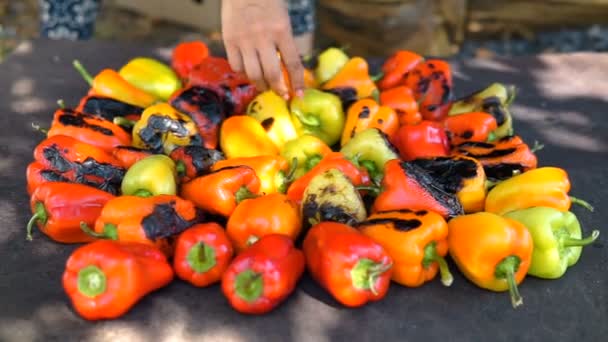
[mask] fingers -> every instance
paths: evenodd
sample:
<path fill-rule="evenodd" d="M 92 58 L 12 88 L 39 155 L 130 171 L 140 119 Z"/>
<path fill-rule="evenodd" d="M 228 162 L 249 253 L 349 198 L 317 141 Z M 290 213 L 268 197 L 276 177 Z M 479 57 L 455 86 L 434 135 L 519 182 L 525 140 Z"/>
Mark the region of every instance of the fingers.
<path fill-rule="evenodd" d="M 264 79 L 262 70 L 259 58 L 258 53 L 254 47 L 248 44 L 242 47 L 241 51 L 245 72 L 247 76 L 255 85 L 257 90 L 261 91 L 265 91 L 268 87 Z"/>
<path fill-rule="evenodd" d="M 243 60 L 240 52 L 238 48 L 234 45 L 225 43 L 225 47 L 228 61 L 232 69 L 237 72 L 244 72 Z"/>
<path fill-rule="evenodd" d="M 305 86 L 304 79 L 304 72 L 303 68 L 294 39 L 290 31 L 286 34 L 282 34 L 278 42 L 278 47 L 290 77 L 292 87 L 296 95 L 297 96 L 301 96 Z"/>
<path fill-rule="evenodd" d="M 261 59 L 261 63 L 265 80 L 272 90 L 280 96 L 287 99 L 289 97 L 287 85 L 284 81 L 282 75 L 279 58 L 276 51 L 276 46 L 267 41 L 268 42 L 263 42 L 258 51 Z"/>

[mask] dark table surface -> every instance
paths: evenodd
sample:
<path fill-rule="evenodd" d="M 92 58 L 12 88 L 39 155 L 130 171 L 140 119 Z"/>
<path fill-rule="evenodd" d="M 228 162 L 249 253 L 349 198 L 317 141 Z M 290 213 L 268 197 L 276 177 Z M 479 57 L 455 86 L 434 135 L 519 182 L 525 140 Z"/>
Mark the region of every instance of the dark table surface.
<path fill-rule="evenodd" d="M 230 308 L 217 286 L 199 290 L 179 280 L 145 298 L 121 319 L 96 323 L 86 322 L 74 313 L 61 287 L 61 277 L 65 261 L 76 246 L 55 244 L 37 231 L 33 242 L 25 241 L 25 225 L 30 215 L 25 185 L 25 168 L 32 158 L 32 149 L 44 137 L 31 128 L 31 122 L 49 126 L 57 99 L 63 98 L 68 105 L 75 105 L 88 88 L 72 68 L 71 59 L 78 58 L 94 73 L 105 67 L 118 67 L 132 57 L 140 55 L 162 57 L 168 50 L 149 46 L 103 42 L 80 43 L 37 41 L 24 44 L 0 66 L 0 168 L 2 175 L 0 212 L 0 341 L 92 340 L 97 341 L 176 341 L 181 340 L 230 341 L 302 340 L 309 341 L 374 340 L 527 341 L 601 341 L 608 335 L 608 233 L 606 229 L 608 189 L 608 54 L 545 55 L 538 57 L 502 60 L 474 60 L 464 63 L 454 61 L 456 93 L 461 95 L 496 81 L 515 84 L 520 90 L 513 106 L 516 131 L 528 142 L 541 141 L 546 147 L 538 153 L 540 165 L 556 165 L 568 170 L 573 185 L 572 194 L 586 199 L 596 207 L 594 214 L 575 208 L 587 234 L 593 227 L 602 230 L 599 242 L 585 249 L 578 264 L 556 282 L 527 278 L 520 288 L 525 305 L 514 311 L 506 293 L 494 293 L 479 289 L 466 280 L 452 264 L 455 281 L 451 288 L 445 288 L 437 280 L 415 290 L 393 285 L 384 300 L 358 309 L 347 309 L 339 306 L 308 278 L 304 278 L 295 292 L 285 303 L 268 315 L 253 317 L 240 315 Z"/>

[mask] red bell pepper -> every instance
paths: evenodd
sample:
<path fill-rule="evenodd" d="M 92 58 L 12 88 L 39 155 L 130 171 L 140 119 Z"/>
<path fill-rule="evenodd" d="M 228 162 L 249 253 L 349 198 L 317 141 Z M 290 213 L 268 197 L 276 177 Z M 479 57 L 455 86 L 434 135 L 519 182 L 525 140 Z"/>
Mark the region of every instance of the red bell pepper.
<path fill-rule="evenodd" d="M 422 157 L 436 157 L 449 155 L 450 150 L 449 141 L 442 124 L 438 122 L 427 121 L 423 121 L 416 125 L 405 125 L 401 126 L 396 136 L 394 143 L 398 150 L 402 159 L 407 161 Z"/>
<path fill-rule="evenodd" d="M 186 79 L 192 69 L 201 63 L 204 59 L 208 57 L 210 53 L 208 46 L 203 41 L 193 41 L 189 42 L 183 42 L 178 44 L 173 50 L 171 60 L 171 66 L 176 73 L 182 80 Z"/>
<path fill-rule="evenodd" d="M 420 102 L 420 112 L 424 120 L 440 121 L 447 116 L 451 106 L 452 94 L 452 77 L 450 65 L 446 61 L 435 59 L 429 59 L 424 62 L 419 64 L 406 75 L 403 84 L 413 90 L 416 100 Z"/>

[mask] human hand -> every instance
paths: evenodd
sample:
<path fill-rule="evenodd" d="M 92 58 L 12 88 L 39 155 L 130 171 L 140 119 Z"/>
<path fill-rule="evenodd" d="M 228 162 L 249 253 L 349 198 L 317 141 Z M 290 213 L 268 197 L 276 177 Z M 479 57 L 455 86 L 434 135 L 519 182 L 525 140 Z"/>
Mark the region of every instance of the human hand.
<path fill-rule="evenodd" d="M 271 89 L 281 96 L 287 99 L 289 95 L 289 89 L 284 79 L 277 50 L 279 51 L 288 73 L 293 91 L 298 97 L 302 94 L 304 87 L 303 67 L 293 37 L 285 0 L 223 0 L 222 5 L 222 34 L 229 63 L 235 71 L 244 72 L 260 91 Z"/>

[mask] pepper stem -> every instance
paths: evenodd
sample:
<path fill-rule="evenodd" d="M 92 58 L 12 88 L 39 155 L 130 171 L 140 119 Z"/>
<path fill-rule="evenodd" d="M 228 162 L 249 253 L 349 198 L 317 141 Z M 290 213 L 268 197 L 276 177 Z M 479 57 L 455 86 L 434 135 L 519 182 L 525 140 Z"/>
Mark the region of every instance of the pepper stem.
<path fill-rule="evenodd" d="M 237 204 L 244 200 L 258 197 L 258 195 L 252 192 L 245 186 L 241 186 L 235 193 L 235 199 Z"/>
<path fill-rule="evenodd" d="M 446 262 L 445 258 L 438 254 L 436 247 L 436 242 L 432 241 L 425 246 L 424 251 L 424 257 L 422 263 L 425 268 L 429 267 L 432 262 L 437 262 L 439 268 L 441 281 L 444 286 L 450 286 L 453 282 L 453 277 Z"/>
<path fill-rule="evenodd" d="M 370 160 L 362 160 L 358 163 L 368 171 L 368 173 L 375 184 L 378 184 L 381 180 L 383 175 L 382 174 L 374 162 Z"/>
<path fill-rule="evenodd" d="M 304 125 L 309 126 L 317 127 L 321 126 L 321 124 L 320 120 L 316 117 L 312 115 L 304 114 L 299 111 L 294 111 L 294 113 L 298 120 L 304 124 Z"/>
<path fill-rule="evenodd" d="M 189 265 L 196 273 L 204 273 L 208 271 L 216 265 L 216 260 L 215 249 L 201 241 L 192 246 L 189 251 L 186 258 Z"/>
<path fill-rule="evenodd" d="M 82 294 L 88 297 L 93 298 L 104 293 L 106 290 L 107 281 L 105 273 L 98 267 L 94 265 L 90 265 L 83 268 L 78 272 L 77 285 L 78 291 Z"/>
<path fill-rule="evenodd" d="M 90 73 L 86 70 L 79 60 L 73 60 L 73 65 L 75 68 L 90 86 L 93 86 L 93 78 Z"/>
<path fill-rule="evenodd" d="M 97 238 L 114 240 L 118 240 L 118 236 L 117 229 L 116 225 L 109 223 L 104 224 L 104 228 L 103 233 L 98 233 L 89 227 L 86 223 L 81 221 L 80 226 L 81 230 L 85 232 L 88 235 Z"/>
<path fill-rule="evenodd" d="M 261 273 L 257 273 L 249 269 L 241 272 L 236 276 L 235 280 L 234 289 L 236 294 L 242 299 L 248 302 L 254 302 L 262 295 L 264 286 L 263 278 Z"/>
<path fill-rule="evenodd" d="M 577 204 L 583 207 L 592 212 L 594 211 L 594 207 L 591 204 L 584 200 L 573 196 L 570 196 L 571 203 Z"/>
<path fill-rule="evenodd" d="M 392 267 L 392 264 L 385 264 L 377 262 L 367 258 L 361 258 L 351 270 L 351 279 L 354 287 L 363 290 L 370 290 L 374 295 L 378 295 L 376 284 L 377 278 Z"/>
<path fill-rule="evenodd" d="M 515 274 L 519 267 L 521 260 L 519 257 L 512 255 L 505 258 L 496 266 L 495 273 L 495 278 L 506 279 L 510 294 L 511 301 L 513 308 L 523 305 L 523 300 L 518 290 L 517 283 L 515 279 Z"/>
<path fill-rule="evenodd" d="M 27 229 L 27 233 L 26 238 L 28 241 L 32 241 L 32 234 L 33 226 L 39 222 L 45 225 L 48 219 L 48 214 L 42 202 L 37 202 L 35 205 L 35 211 L 33 215 L 28 222 L 26 229 Z"/>
<path fill-rule="evenodd" d="M 370 79 L 374 82 L 376 82 L 383 78 L 384 76 L 384 72 L 380 72 L 374 75 L 370 75 Z"/>
<path fill-rule="evenodd" d="M 316 154 L 307 158 L 305 164 L 305 170 L 308 171 L 315 167 L 323 158 L 321 155 L 317 154 Z"/>
<path fill-rule="evenodd" d="M 254 235 L 250 235 L 247 240 L 246 243 L 247 246 L 250 246 L 256 243 L 259 239 L 259 237 Z"/>
<path fill-rule="evenodd" d="M 127 118 L 119 116 L 117 116 L 112 119 L 113 123 L 120 126 L 130 128 L 128 127 L 132 127 L 135 125 L 136 121 L 127 119 Z"/>
<path fill-rule="evenodd" d="M 32 128 L 44 134 L 48 134 L 48 129 L 45 129 L 41 127 L 41 126 L 37 124 L 31 123 Z"/>
<path fill-rule="evenodd" d="M 186 167 L 185 163 L 181 160 L 177 160 L 179 161 L 176 161 L 175 166 L 176 171 L 179 177 L 183 177 L 186 173 Z"/>
<path fill-rule="evenodd" d="M 154 196 L 153 195 L 153 193 L 146 189 L 139 189 L 133 193 L 133 196 L 141 197 L 145 198 Z"/>
<path fill-rule="evenodd" d="M 542 144 L 537 141 L 535 141 L 533 147 L 531 148 L 531 152 L 534 153 L 543 149 L 544 148 L 544 144 Z"/>
<path fill-rule="evenodd" d="M 496 134 L 493 131 L 489 133 L 486 141 L 488 142 L 492 142 L 496 140 L 497 138 Z"/>
<path fill-rule="evenodd" d="M 65 103 L 63 99 L 59 99 L 58 101 L 57 99 L 57 104 L 61 109 L 65 109 L 66 107 Z"/>
<path fill-rule="evenodd" d="M 593 231 L 589 237 L 582 239 L 568 238 L 564 238 L 562 241 L 562 246 L 565 247 L 569 247 L 584 246 L 588 245 L 592 243 L 598 238 L 600 234 L 599 230 L 593 230 Z"/>
<path fill-rule="evenodd" d="M 285 181 L 286 183 L 290 183 L 294 181 L 295 173 L 297 169 L 298 165 L 298 159 L 295 157 L 294 157 L 285 177 Z"/>
<path fill-rule="evenodd" d="M 360 186 L 355 186 L 355 189 L 359 191 L 368 191 L 374 196 L 380 195 L 381 189 L 380 187 L 371 185 L 367 186 L 362 185 Z"/>

